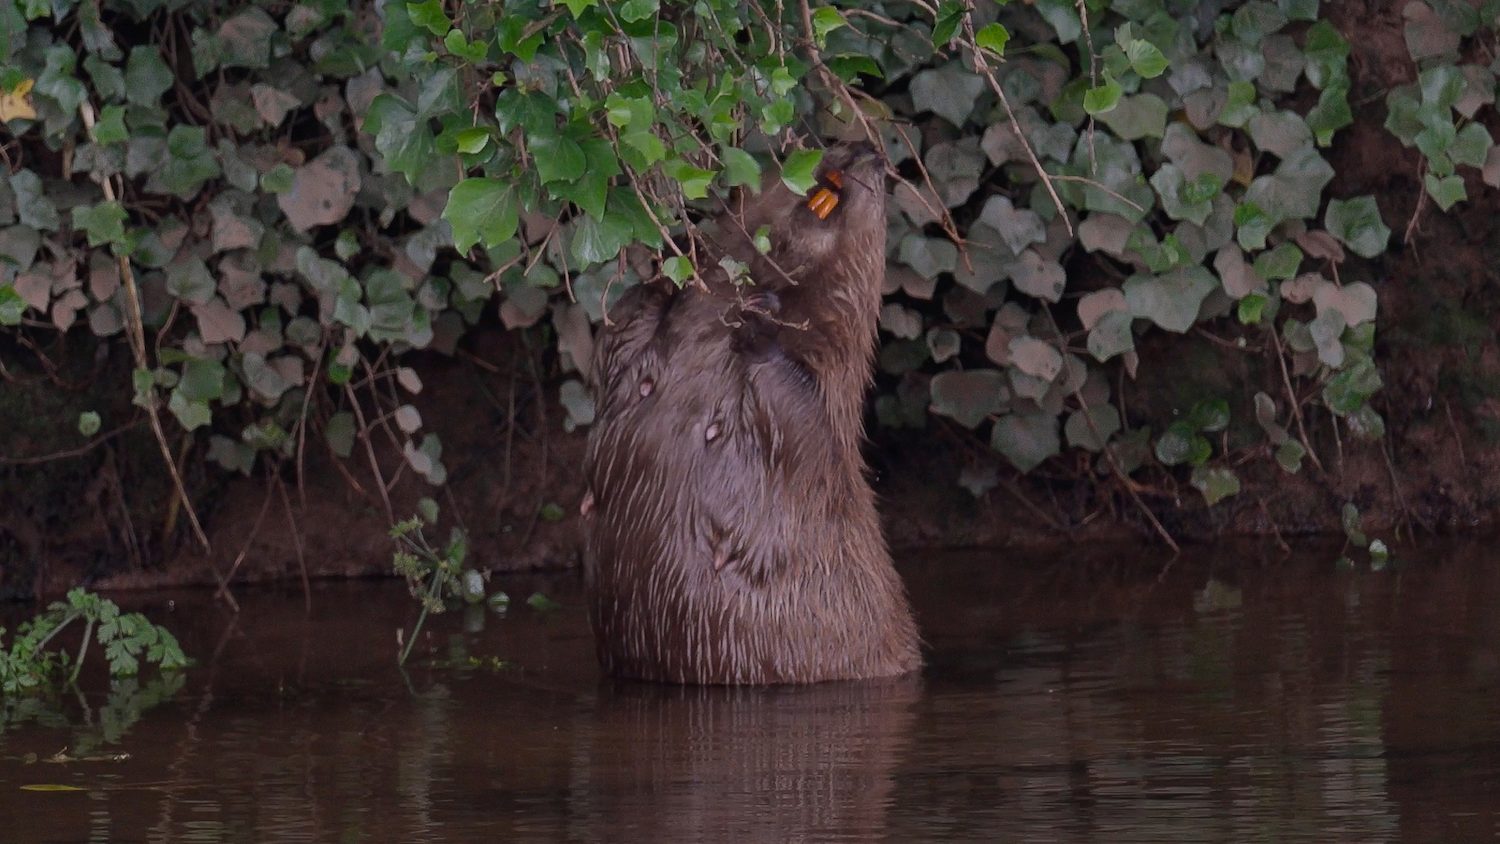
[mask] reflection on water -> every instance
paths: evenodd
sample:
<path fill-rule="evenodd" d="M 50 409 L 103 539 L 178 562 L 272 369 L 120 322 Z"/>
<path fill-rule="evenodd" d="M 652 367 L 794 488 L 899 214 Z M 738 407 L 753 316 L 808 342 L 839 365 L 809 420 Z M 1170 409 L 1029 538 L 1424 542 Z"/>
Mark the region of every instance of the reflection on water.
<path fill-rule="evenodd" d="M 930 667 L 920 679 L 768 689 L 687 689 L 599 679 L 574 578 L 507 582 L 513 595 L 543 588 L 563 609 L 433 618 L 408 678 L 394 669 L 395 633 L 417 610 L 400 584 L 334 584 L 317 589 L 310 618 L 298 593 L 243 592 L 237 618 L 210 602 L 208 593 L 181 593 L 142 608 L 172 628 L 200 663 L 177 689 L 127 684 L 113 701 L 101 676 L 84 685 L 100 692 L 42 709 L 7 700 L 0 750 L 0 839 L 20 841 L 441 841 L 984 840 L 1084 841 L 1491 840 L 1500 831 L 1500 564 L 1482 546 L 1431 546 L 1389 571 L 1336 571 L 1327 551 L 1288 561 L 1217 549 L 1162 565 L 1114 558 L 1056 561 L 970 556 L 912 560 L 905 570 L 929 645 Z M 72 793 L 22 790 L 34 784 L 76 786 Z M 90 761 L 41 762 L 62 749 Z"/>

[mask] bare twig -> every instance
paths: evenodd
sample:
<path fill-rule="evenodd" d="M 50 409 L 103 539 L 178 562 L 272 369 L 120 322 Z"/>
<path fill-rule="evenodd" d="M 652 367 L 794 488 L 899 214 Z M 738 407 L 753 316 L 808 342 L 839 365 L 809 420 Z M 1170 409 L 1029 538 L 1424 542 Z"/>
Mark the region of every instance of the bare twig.
<path fill-rule="evenodd" d="M 310 581 L 305 556 L 302 533 L 295 518 L 292 508 L 290 499 L 286 491 L 284 482 L 277 476 L 276 485 L 282 501 L 288 525 L 293 539 L 299 565 L 304 595 L 305 611 L 310 615 L 311 609 Z"/>
<path fill-rule="evenodd" d="M 163 459 L 166 463 L 177 494 L 188 516 L 195 535 L 206 554 L 212 554 L 212 547 L 193 507 L 167 441 L 160 418 L 156 392 L 154 386 L 146 396 L 146 410 Z M 143 370 L 150 370 L 145 343 L 145 330 L 142 317 L 140 295 L 128 256 L 122 254 L 117 257 L 121 278 L 126 289 L 127 315 L 127 333 L 136 367 Z M 80 114 L 90 140 L 95 141 L 95 114 L 91 103 L 86 100 L 79 105 Z M 113 181 L 108 177 L 100 182 L 107 201 L 115 202 L 118 195 Z"/>
<path fill-rule="evenodd" d="M 1045 188 L 1062 218 L 1070 238 L 1075 232 L 1066 209 L 1053 184 L 1053 177 L 1045 170 L 1021 127 L 1011 104 L 977 42 L 971 16 L 966 12 L 963 25 L 967 40 L 964 46 L 969 47 L 973 69 L 984 77 L 1000 101 L 1015 132 L 1035 171 L 1042 180 Z"/>
<path fill-rule="evenodd" d="M 139 427 L 144 420 L 137 420 L 100 435 L 84 445 L 76 448 L 43 455 L 27 457 L 7 457 L 0 454 L 0 466 L 7 465 L 35 465 L 82 456 L 99 446 L 124 433 Z"/>
<path fill-rule="evenodd" d="M 1269 330 L 1275 347 L 1275 352 L 1282 376 L 1283 382 L 1298 430 L 1300 439 L 1308 455 L 1320 471 L 1326 471 L 1311 444 L 1306 431 L 1299 400 L 1291 383 L 1290 374 L 1285 362 L 1284 350 L 1275 327 L 1271 326 Z"/>

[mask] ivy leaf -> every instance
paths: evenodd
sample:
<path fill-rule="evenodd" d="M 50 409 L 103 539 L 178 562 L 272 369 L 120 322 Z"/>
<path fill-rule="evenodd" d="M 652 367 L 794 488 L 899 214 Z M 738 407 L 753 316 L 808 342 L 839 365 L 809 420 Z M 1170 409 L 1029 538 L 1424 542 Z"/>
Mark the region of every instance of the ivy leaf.
<path fill-rule="evenodd" d="M 178 299 L 194 304 L 204 304 L 211 300 L 217 291 L 217 285 L 204 262 L 196 257 L 188 257 L 168 265 L 166 269 L 166 287 L 168 292 Z"/>
<path fill-rule="evenodd" d="M 549 136 L 543 135 L 531 138 L 529 145 L 539 178 L 543 184 L 559 181 L 572 182 L 584 174 L 587 164 L 587 158 L 582 147 L 571 138 L 559 135 Z"/>
<path fill-rule="evenodd" d="M 148 107 L 156 106 L 162 94 L 172 87 L 175 76 L 163 60 L 158 49 L 150 44 L 133 47 L 127 62 L 124 76 L 126 97 L 129 102 Z"/>
<path fill-rule="evenodd" d="M 847 24 L 841 13 L 836 9 L 830 6 L 824 6 L 817 9 L 812 15 L 812 21 L 815 41 L 820 49 L 826 47 L 827 37 L 830 32 Z"/>
<path fill-rule="evenodd" d="M 626 0 L 619 8 L 620 17 L 628 23 L 645 20 L 656 15 L 659 10 L 659 0 Z"/>
<path fill-rule="evenodd" d="M 89 246 L 94 247 L 107 244 L 123 244 L 125 237 L 124 224 L 128 214 L 118 201 L 105 201 L 92 206 L 75 206 L 71 211 L 73 228 L 86 232 Z"/>
<path fill-rule="evenodd" d="M 1052 413 L 1042 412 L 1030 414 L 1008 414 L 1000 418 L 992 429 L 991 446 L 1002 454 L 1021 472 L 1029 472 L 1051 457 L 1059 453 L 1061 448 L 1057 419 Z"/>
<path fill-rule="evenodd" d="M 690 259 L 682 256 L 673 256 L 664 260 L 662 264 L 662 272 L 670 279 L 680 287 L 689 279 L 693 277 L 695 271 Z"/>
<path fill-rule="evenodd" d="M 1132 328 L 1133 318 L 1130 313 L 1123 311 L 1110 311 L 1102 316 L 1097 323 L 1089 332 L 1087 343 L 1088 350 L 1098 361 L 1104 362 L 1115 356 L 1134 349 Z"/>
<path fill-rule="evenodd" d="M 620 174 L 621 170 L 613 149 L 607 140 L 600 138 L 591 138 L 578 145 L 584 159 L 584 167 L 581 175 L 569 182 L 554 182 L 547 187 L 553 197 L 569 200 L 594 217 L 601 218 L 605 215 L 605 207 L 610 179 Z"/>
<path fill-rule="evenodd" d="M 1237 494 L 1241 491 L 1240 481 L 1233 471 L 1227 468 L 1199 466 L 1192 471 L 1191 484 L 1202 493 L 1208 505 L 1212 506 L 1227 498 Z"/>
<path fill-rule="evenodd" d="M 1070 445 L 1090 451 L 1099 452 L 1103 450 L 1111 437 L 1121 429 L 1121 421 L 1118 411 L 1113 405 L 1106 403 L 1101 405 L 1091 405 L 1087 412 L 1081 409 L 1077 410 L 1070 414 L 1064 426 L 1064 432 Z"/>
<path fill-rule="evenodd" d="M 224 384 L 227 371 L 223 364 L 215 360 L 204 358 L 190 358 L 184 362 L 182 373 L 176 388 L 189 401 L 205 403 L 209 401 L 222 399 L 224 393 Z"/>
<path fill-rule="evenodd" d="M 1493 144 L 1493 140 L 1483 124 L 1476 122 L 1471 122 L 1458 131 L 1452 142 L 1448 147 L 1447 153 L 1454 163 L 1478 168 L 1484 166 L 1488 154 Z"/>
<path fill-rule="evenodd" d="M 1440 178 L 1431 173 L 1424 175 L 1424 186 L 1427 192 L 1437 204 L 1441 210 L 1446 211 L 1455 204 L 1467 199 L 1466 190 L 1461 176 L 1451 175 Z"/>
<path fill-rule="evenodd" d="M 750 153 L 735 147 L 727 147 L 722 150 L 720 156 L 725 165 L 725 172 L 726 182 L 732 186 L 739 186 L 748 185 L 758 191 L 761 179 L 761 169 L 759 163 Z"/>
<path fill-rule="evenodd" d="M 1096 116 L 1107 113 L 1116 108 L 1120 101 L 1123 90 L 1119 83 L 1107 76 L 1104 84 L 1087 90 L 1084 95 L 1083 106 L 1086 113 L 1091 116 Z"/>
<path fill-rule="evenodd" d="M 186 399 L 180 390 L 174 389 L 171 394 L 167 406 L 185 430 L 191 431 L 197 428 L 208 424 L 211 420 L 211 411 L 207 404 Z"/>
<path fill-rule="evenodd" d="M 781 177 L 783 182 L 798 195 L 805 195 L 816 183 L 816 169 L 823 156 L 823 150 L 797 150 L 788 155 L 782 169 Z"/>
<path fill-rule="evenodd" d="M 952 41 L 967 12 L 967 4 L 958 0 L 943 0 L 935 11 L 934 24 L 931 39 L 934 50 L 942 49 Z"/>
<path fill-rule="evenodd" d="M 975 428 L 991 415 L 1003 411 L 1009 404 L 1010 393 L 1004 373 L 993 369 L 973 369 L 961 371 L 950 370 L 939 373 L 931 379 L 931 412 L 951 418 L 968 428 Z"/>
<path fill-rule="evenodd" d="M 1160 276 L 1135 275 L 1126 280 L 1123 287 L 1132 315 L 1149 319 L 1163 329 L 1178 333 L 1186 333 L 1196 321 L 1202 302 L 1219 284 L 1216 278 L 1202 265 L 1181 268 Z"/>
<path fill-rule="evenodd" d="M 455 246 L 462 253 L 466 253 L 477 243 L 482 242 L 487 246 L 496 246 L 512 238 L 516 233 L 519 222 L 519 206 L 515 193 L 515 185 L 511 181 L 494 178 L 468 178 L 455 185 L 450 192 L 442 217 L 452 227 Z"/>
<path fill-rule="evenodd" d="M 1162 74 L 1168 66 L 1168 62 L 1162 51 L 1152 43 L 1144 39 L 1133 39 L 1122 46 L 1132 70 L 1143 78 L 1148 79 L 1154 78 Z"/>
<path fill-rule="evenodd" d="M 1333 199 L 1329 201 L 1324 220 L 1327 231 L 1361 257 L 1372 258 L 1385 251 L 1391 231 L 1383 222 L 1374 196 L 1363 196 L 1345 200 Z"/>
<path fill-rule="evenodd" d="M 714 175 L 713 171 L 707 170 L 693 166 L 683 159 L 673 159 L 664 165 L 667 175 L 677 181 L 682 190 L 685 197 L 689 199 L 701 199 L 707 197 L 708 189 Z"/>
<path fill-rule="evenodd" d="M 426 28 L 432 35 L 442 37 L 449 31 L 451 24 L 443 9 L 443 3 L 439 0 L 427 0 L 419 3 L 406 3 L 406 11 L 412 23 L 418 26 Z"/>
<path fill-rule="evenodd" d="M 975 39 L 976 43 L 980 48 L 988 50 L 998 56 L 1003 56 L 1006 47 L 1010 38 L 1010 34 L 1006 27 L 998 23 L 991 23 L 981 28 L 976 34 Z"/>
<path fill-rule="evenodd" d="M 107 105 L 102 110 L 95 127 L 95 140 L 100 144 L 106 145 L 127 142 L 129 138 L 129 133 L 125 123 L 125 107 L 120 105 Z"/>
<path fill-rule="evenodd" d="M 929 110 L 946 119 L 956 127 L 962 127 L 973 112 L 986 84 L 982 77 L 969 71 L 957 60 L 941 67 L 921 71 L 913 76 L 910 87 L 913 100 L 918 110 Z"/>

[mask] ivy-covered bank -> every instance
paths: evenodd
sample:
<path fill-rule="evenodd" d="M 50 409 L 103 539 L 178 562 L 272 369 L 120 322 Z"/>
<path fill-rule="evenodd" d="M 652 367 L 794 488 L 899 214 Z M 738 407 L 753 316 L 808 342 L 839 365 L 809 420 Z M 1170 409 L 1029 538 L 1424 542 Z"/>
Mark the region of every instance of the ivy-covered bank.
<path fill-rule="evenodd" d="M 483 567 L 572 561 L 580 432 L 593 415 L 584 382 L 594 328 L 624 288 L 656 276 L 691 285 L 700 269 L 691 233 L 732 192 L 774 177 L 805 190 L 826 141 L 867 137 L 884 145 L 893 168 L 889 263 L 871 438 L 892 530 L 898 542 L 987 542 L 1138 530 L 1166 543 L 1222 531 L 1280 533 L 1372 527 L 1388 541 L 1418 529 L 1492 522 L 1500 413 L 1492 282 L 1496 255 L 1498 0 L 1320 3 L 1315 0 L 1036 0 L 1032 2 L 740 3 L 698 1 L 272 3 L 171 0 L 0 0 L 0 499 L 0 592 L 27 593 L 47 560 L 56 574 L 224 579 L 380 568 L 390 553 L 386 530 L 436 495 Z"/>

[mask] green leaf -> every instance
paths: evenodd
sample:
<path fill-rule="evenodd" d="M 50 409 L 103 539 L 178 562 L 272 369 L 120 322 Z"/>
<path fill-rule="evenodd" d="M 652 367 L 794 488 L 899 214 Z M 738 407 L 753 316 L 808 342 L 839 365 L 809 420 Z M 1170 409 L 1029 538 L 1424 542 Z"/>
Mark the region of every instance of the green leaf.
<path fill-rule="evenodd" d="M 151 107 L 157 106 L 160 97 L 173 85 L 174 75 L 163 60 L 157 47 L 148 44 L 134 47 L 130 52 L 125 71 L 126 98 L 133 104 Z"/>
<path fill-rule="evenodd" d="M 761 169 L 759 163 L 750 153 L 735 147 L 727 147 L 721 151 L 721 159 L 725 165 L 725 172 L 726 182 L 732 186 L 740 186 L 749 185 L 754 189 L 758 190 L 761 182 Z"/>
<path fill-rule="evenodd" d="M 817 9 L 811 16 L 815 41 L 820 49 L 826 47 L 827 37 L 830 32 L 848 23 L 837 9 L 830 6 L 824 6 Z"/>
<path fill-rule="evenodd" d="M 486 247 L 496 246 L 514 237 L 519 223 L 519 204 L 516 197 L 514 183 L 496 178 L 467 178 L 452 188 L 441 218 L 448 221 L 453 231 L 455 245 L 461 253 L 467 252 L 477 243 L 483 242 Z"/>
<path fill-rule="evenodd" d="M 806 194 L 816 183 L 816 170 L 823 157 L 823 150 L 797 150 L 788 155 L 784 163 L 781 175 L 783 183 L 799 195 Z"/>
<path fill-rule="evenodd" d="M 609 142 L 601 138 L 589 138 L 579 145 L 584 161 L 583 171 L 579 177 L 569 182 L 554 182 L 548 185 L 549 195 L 572 202 L 594 217 L 601 218 L 605 215 L 605 205 L 609 187 L 609 180 L 621 172 L 619 163 Z"/>
<path fill-rule="evenodd" d="M 551 612 L 559 609 L 563 606 L 556 601 L 539 592 L 534 592 L 526 601 L 527 605 L 532 609 L 539 612 Z"/>
<path fill-rule="evenodd" d="M 861 75 L 867 75 L 878 79 L 884 78 L 884 74 L 879 64 L 872 58 L 868 56 L 855 54 L 843 54 L 825 57 L 825 64 L 841 79 L 846 82 L 853 82 Z"/>
<path fill-rule="evenodd" d="M 443 39 L 444 47 L 454 56 L 465 60 L 471 63 L 477 63 L 482 61 L 487 57 L 488 47 L 486 42 L 477 40 L 470 43 L 461 30 L 455 28 L 449 31 Z"/>
<path fill-rule="evenodd" d="M 1186 463 L 1201 465 L 1210 455 L 1211 447 L 1207 440 L 1195 432 L 1192 426 L 1182 420 L 1172 424 L 1157 440 L 1154 451 L 1158 461 L 1167 466 L 1174 466 Z"/>
<path fill-rule="evenodd" d="M 105 201 L 92 206 L 76 206 L 72 208 L 71 215 L 73 227 L 86 233 L 89 246 L 95 247 L 107 244 L 123 244 L 125 237 L 124 223 L 128 214 L 120 203 L 115 201 Z"/>
<path fill-rule="evenodd" d="M 976 44 L 981 48 L 985 49 L 999 56 L 1003 56 L 1010 37 L 1010 34 L 1006 27 L 998 23 L 991 23 L 981 28 L 975 35 Z"/>
<path fill-rule="evenodd" d="M 1341 523 L 1347 538 L 1356 545 L 1366 545 L 1368 541 L 1362 529 L 1362 518 L 1358 507 L 1352 502 L 1346 502 L 1341 511 Z"/>
<path fill-rule="evenodd" d="M 426 28 L 433 36 L 443 37 L 451 27 L 451 23 L 445 13 L 441 0 L 427 0 L 419 3 L 406 3 L 406 11 L 412 23 L 418 26 Z"/>
<path fill-rule="evenodd" d="M 120 105 L 107 105 L 102 110 L 95 128 L 95 139 L 98 143 L 107 145 L 127 142 L 129 138 L 129 133 L 125 123 L 125 107 Z"/>
<path fill-rule="evenodd" d="M 1454 163 L 1478 168 L 1484 166 L 1489 152 L 1493 144 L 1493 140 L 1483 124 L 1471 121 L 1458 131 L 1447 151 Z"/>
<path fill-rule="evenodd" d="M 1235 81 L 1228 84 L 1226 103 L 1217 117 L 1217 122 L 1223 125 L 1236 128 L 1244 127 L 1253 117 L 1261 112 L 1256 104 L 1257 93 L 1254 83 L 1245 81 Z"/>
<path fill-rule="evenodd" d="M 1300 471 L 1302 461 L 1306 455 L 1306 450 L 1299 440 L 1288 438 L 1277 447 L 1274 453 L 1274 457 L 1279 466 L 1288 473 L 1295 474 Z"/>
<path fill-rule="evenodd" d="M 1107 77 L 1104 84 L 1087 90 L 1084 95 L 1083 106 L 1086 113 L 1092 116 L 1096 116 L 1110 112 L 1119 104 L 1123 91 L 1119 83 Z"/>
<path fill-rule="evenodd" d="M 1346 200 L 1330 199 L 1324 218 L 1324 224 L 1329 233 L 1349 247 L 1355 253 L 1366 258 L 1372 258 L 1384 252 L 1392 231 L 1383 222 L 1374 196 L 1363 196 Z"/>
<path fill-rule="evenodd" d="M 544 136 L 532 136 L 529 145 L 538 176 L 543 184 L 558 181 L 572 182 L 584 174 L 587 164 L 587 159 L 583 149 L 577 142 L 566 136 Z"/>
<path fill-rule="evenodd" d="M 1455 204 L 1468 199 L 1462 176 L 1452 175 L 1440 178 L 1431 173 L 1424 175 L 1424 186 L 1427 192 L 1437 204 L 1441 210 L 1446 211 Z"/>
<path fill-rule="evenodd" d="M 1212 506 L 1227 498 L 1237 494 L 1241 491 L 1240 480 L 1230 468 L 1199 466 L 1192 473 L 1191 484 L 1202 493 L 1207 504 Z"/>
<path fill-rule="evenodd" d="M 1262 320 L 1264 311 L 1268 301 L 1265 295 L 1257 293 L 1251 293 L 1240 299 L 1237 304 L 1237 317 L 1242 324 L 1249 325 L 1257 324 Z"/>
<path fill-rule="evenodd" d="M 1304 256 L 1300 248 L 1288 241 L 1279 244 L 1274 248 L 1257 256 L 1253 264 L 1254 271 L 1260 278 L 1268 280 L 1282 280 L 1289 279 L 1296 275 Z"/>
<path fill-rule="evenodd" d="M 513 54 L 523 62 L 531 62 L 544 39 L 545 32 L 540 29 L 527 36 L 527 31 L 533 22 L 522 14 L 507 14 L 501 20 L 497 38 L 497 42 L 502 51 Z M 429 0 L 433 3 L 440 5 L 439 0 Z"/>
<path fill-rule="evenodd" d="M 945 0 L 938 5 L 935 12 L 934 23 L 931 38 L 934 49 L 941 49 L 949 44 L 957 33 L 958 29 L 967 13 L 967 4 L 958 0 Z"/>
<path fill-rule="evenodd" d="M 190 431 L 208 424 L 211 420 L 211 411 L 206 403 L 189 401 L 179 390 L 173 389 L 168 402 L 168 408 L 177 419 L 184 429 Z"/>
<path fill-rule="evenodd" d="M 185 399 L 195 402 L 205 402 L 222 399 L 224 393 L 224 386 L 226 375 L 226 368 L 216 360 L 202 358 L 190 358 L 184 362 L 182 374 L 176 389 L 182 393 Z"/>
<path fill-rule="evenodd" d="M 295 180 L 295 172 L 286 162 L 279 162 L 260 176 L 260 183 L 262 190 L 272 194 L 284 194 L 291 190 Z"/>
<path fill-rule="evenodd" d="M 1061 441 L 1059 436 L 1057 417 L 1050 413 L 1041 412 L 1029 414 L 1006 414 L 995 423 L 992 430 L 991 447 L 1003 454 L 1019 471 L 1028 472 L 1061 451 Z"/>
<path fill-rule="evenodd" d="M 94 411 L 86 411 L 79 414 L 77 426 L 80 434 L 85 437 L 92 437 L 100 430 L 101 424 L 101 419 L 98 413 Z"/>
<path fill-rule="evenodd" d="M 1227 428 L 1230 421 L 1230 411 L 1227 401 L 1223 399 L 1208 399 L 1196 403 L 1184 421 L 1195 431 L 1210 432 L 1219 432 Z"/>
<path fill-rule="evenodd" d="M 619 16 L 628 23 L 645 20 L 656 15 L 659 10 L 659 0 L 626 0 L 619 8 Z"/>
<path fill-rule="evenodd" d="M 174 262 L 166 267 L 166 288 L 169 293 L 178 299 L 194 304 L 204 304 L 213 298 L 217 290 L 216 282 L 203 261 L 195 257 L 188 257 Z"/>
<path fill-rule="evenodd" d="M 1328 407 L 1341 417 L 1357 412 L 1384 384 L 1373 362 L 1367 356 L 1353 355 L 1354 359 L 1332 377 L 1324 388 L 1323 398 Z"/>
<path fill-rule="evenodd" d="M 664 260 L 662 264 L 662 272 L 670 279 L 680 287 L 684 285 L 688 279 L 692 278 L 694 274 L 694 269 L 690 260 L 682 256 L 673 256 Z"/>
<path fill-rule="evenodd" d="M 1164 54 L 1152 42 L 1142 39 L 1134 39 L 1122 46 L 1132 70 L 1143 78 L 1150 79 L 1161 75 L 1169 64 Z"/>
<path fill-rule="evenodd" d="M 1221 284 L 1203 265 L 1180 268 L 1159 276 L 1133 275 L 1125 281 L 1123 287 L 1131 315 L 1149 319 L 1160 327 L 1176 333 L 1186 333 L 1196 321 L 1203 300 Z"/>
<path fill-rule="evenodd" d="M 568 8 L 570 12 L 575 19 L 579 18 L 586 9 L 597 6 L 598 0 L 558 0 Z"/>
<path fill-rule="evenodd" d="M 665 162 L 664 168 L 668 176 L 677 181 L 681 188 L 685 197 L 689 199 L 701 199 L 706 197 L 714 175 L 713 171 L 707 170 L 693 166 L 683 159 L 675 159 Z"/>

